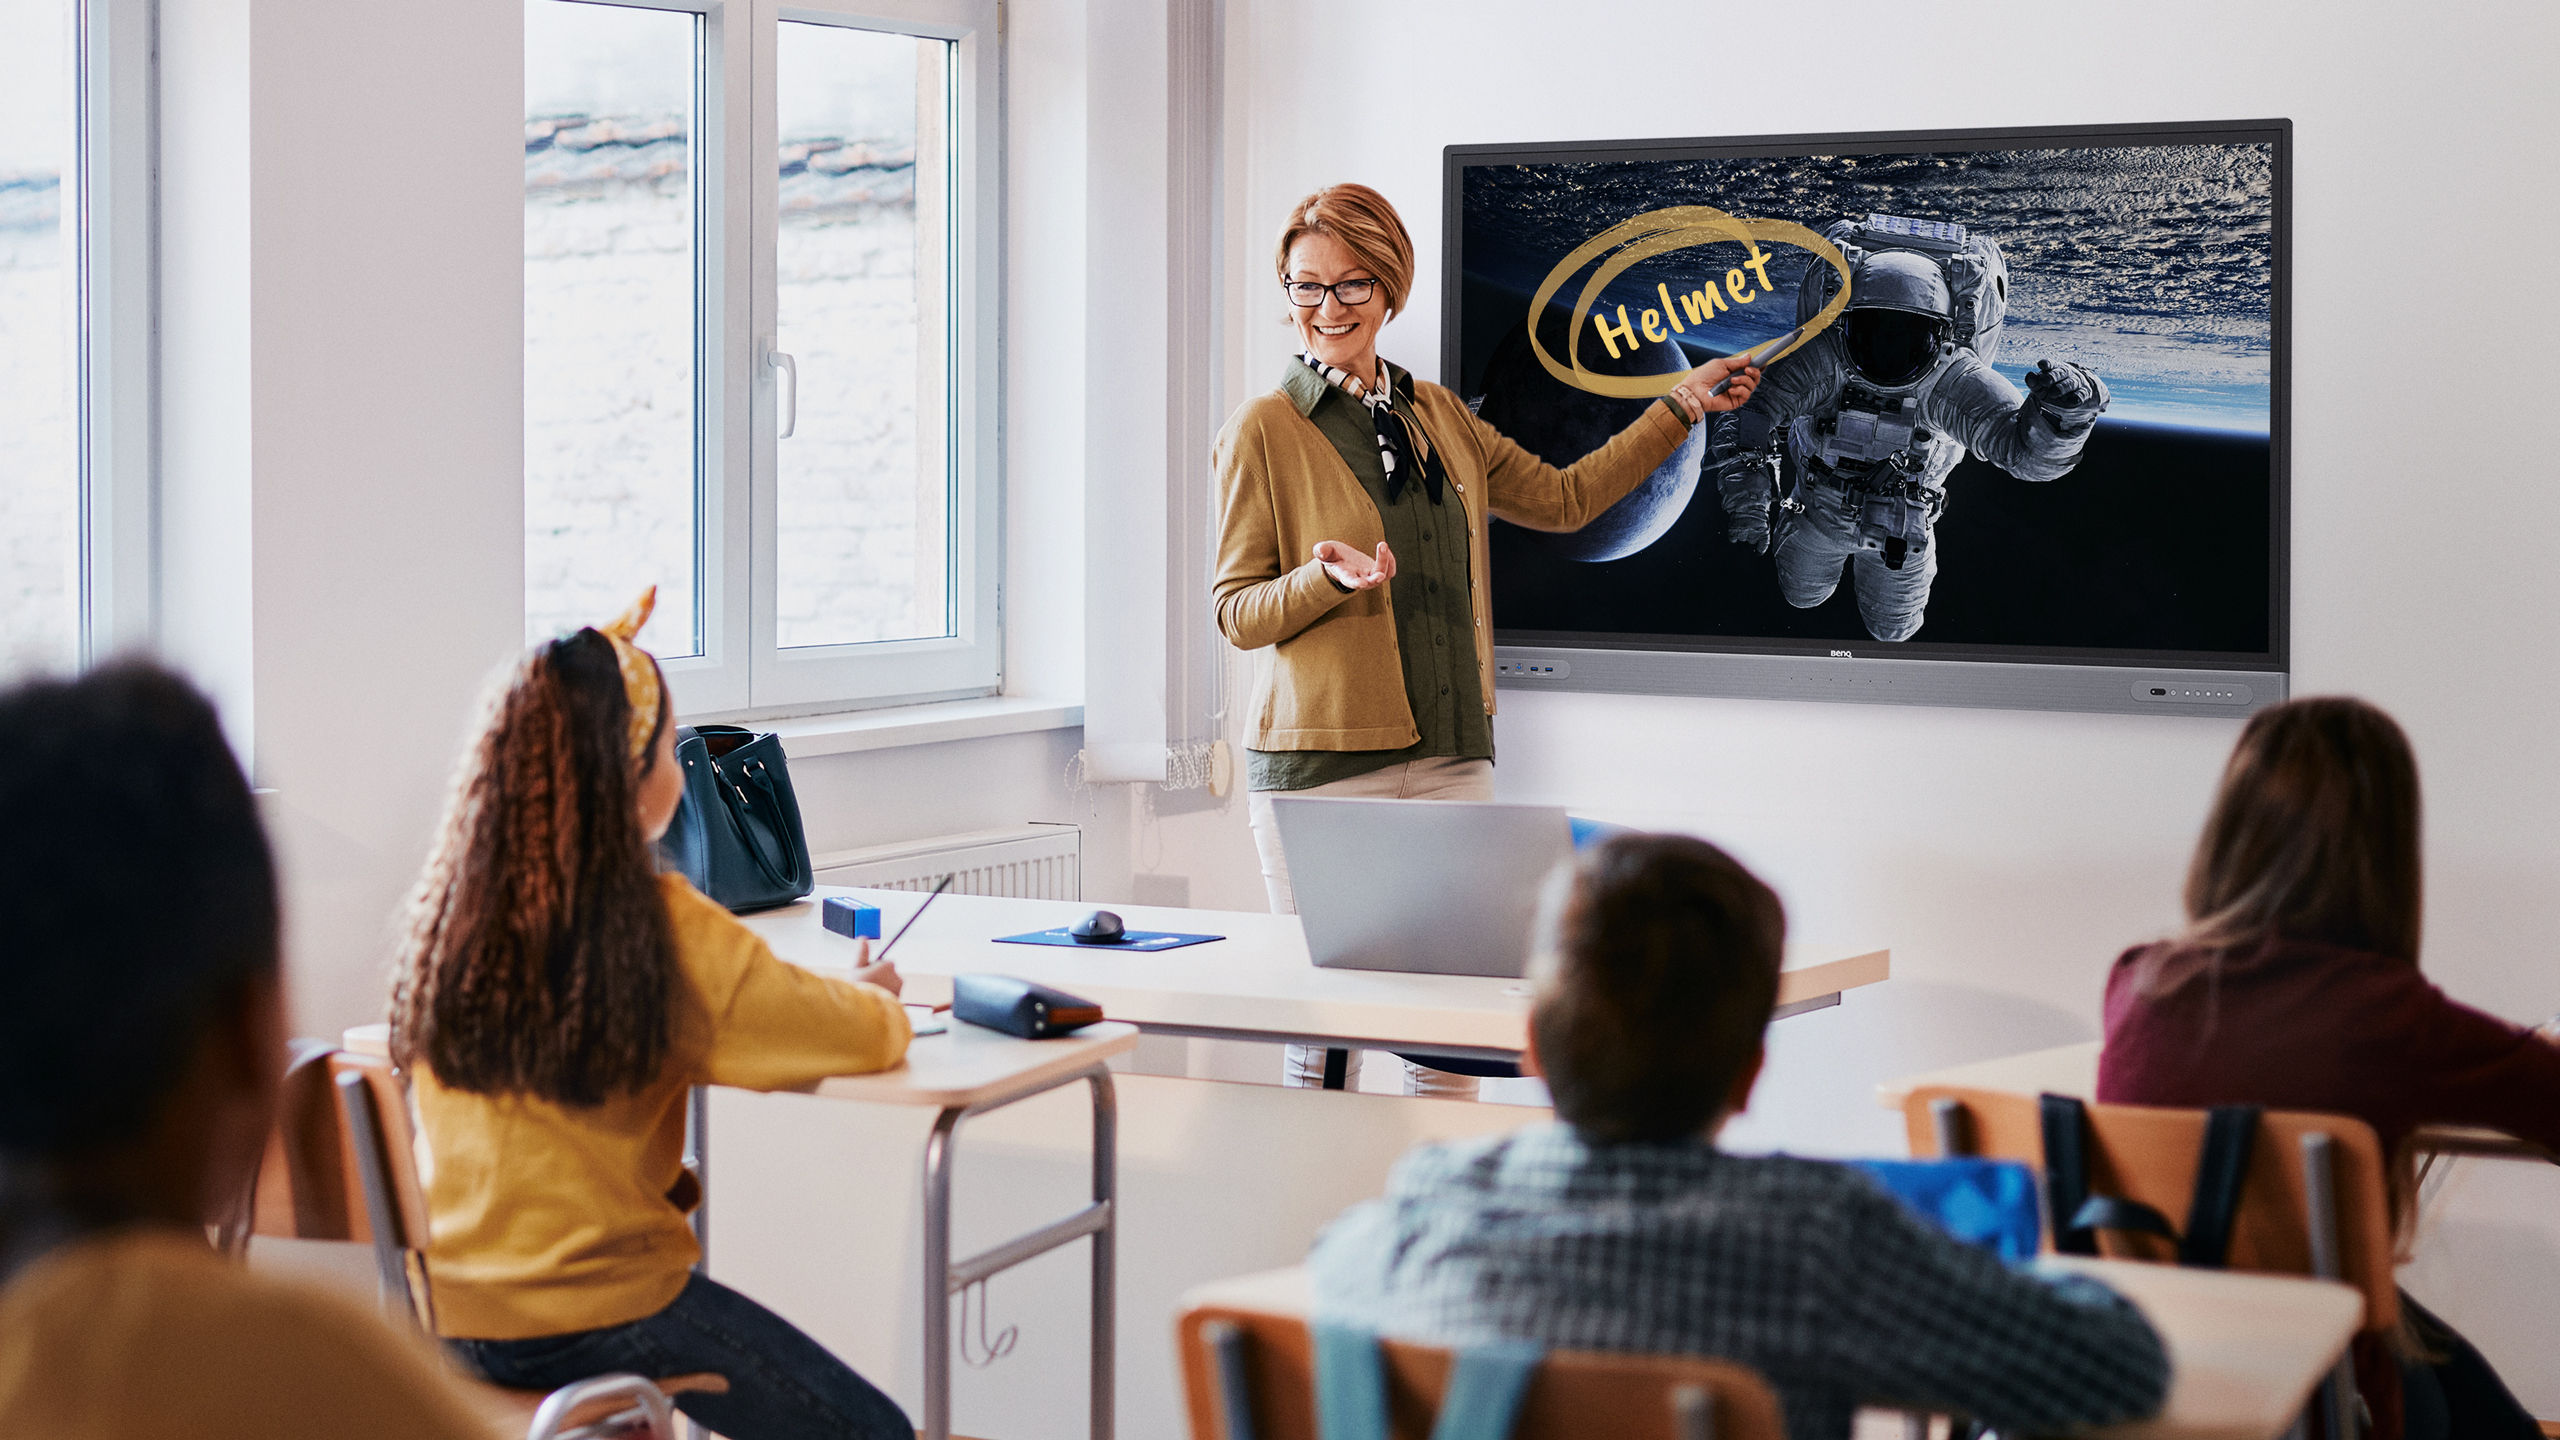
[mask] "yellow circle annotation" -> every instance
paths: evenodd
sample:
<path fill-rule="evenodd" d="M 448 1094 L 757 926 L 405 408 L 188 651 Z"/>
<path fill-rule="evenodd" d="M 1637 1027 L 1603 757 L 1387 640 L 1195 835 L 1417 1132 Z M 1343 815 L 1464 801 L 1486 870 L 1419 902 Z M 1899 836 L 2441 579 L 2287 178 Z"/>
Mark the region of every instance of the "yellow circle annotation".
<path fill-rule="evenodd" d="M 1603 289 L 1627 269 L 1657 255 L 1722 242 L 1740 243 L 1758 259 L 1760 242 L 1791 245 L 1814 253 L 1838 271 L 1841 284 L 1828 303 L 1801 327 L 1792 344 L 1761 362 L 1765 365 L 1794 352 L 1827 328 L 1848 304 L 1850 268 L 1839 250 L 1815 231 L 1794 222 L 1772 219 L 1743 219 L 1709 206 L 1673 206 L 1642 213 L 1607 229 L 1566 255 L 1549 273 L 1529 304 L 1529 340 L 1539 361 L 1556 379 L 1589 393 L 1620 398 L 1653 398 L 1666 395 L 1686 378 L 1686 371 L 1640 376 L 1604 376 L 1589 371 L 1578 358 L 1583 325 Z M 1537 321 L 1571 275 L 1600 257 L 1607 256 L 1582 287 L 1571 316 L 1567 355 L 1561 363 L 1544 347 Z"/>

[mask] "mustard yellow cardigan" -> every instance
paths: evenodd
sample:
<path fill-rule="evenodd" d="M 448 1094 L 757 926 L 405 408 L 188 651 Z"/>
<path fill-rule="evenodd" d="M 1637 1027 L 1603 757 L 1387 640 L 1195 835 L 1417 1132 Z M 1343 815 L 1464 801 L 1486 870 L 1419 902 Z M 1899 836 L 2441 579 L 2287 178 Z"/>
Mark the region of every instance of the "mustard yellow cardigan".
<path fill-rule="evenodd" d="M 1257 684 L 1247 745 L 1256 750 L 1389 750 L 1413 745 L 1419 738 L 1405 692 L 1392 608 L 1394 584 L 1346 594 L 1333 584 L 1310 552 L 1317 541 L 1332 540 L 1371 553 L 1384 537 L 1375 503 L 1329 441 L 1286 393 L 1276 389 L 1240 406 L 1217 437 L 1213 461 L 1221 496 L 1220 538 L 1212 593 L 1222 634 L 1241 650 L 1273 647 L 1272 661 Z M 1567 468 L 1552 467 L 1477 418 L 1451 391 L 1416 381 L 1414 404 L 1464 506 L 1470 539 L 1469 586 L 1482 695 L 1487 713 L 1494 711 L 1493 633 L 1488 592 L 1487 515 L 1545 532 L 1578 530 L 1644 481 L 1684 441 L 1689 426 L 1668 403 L 1653 405 L 1608 444 Z"/>
<path fill-rule="evenodd" d="M 432 1222 L 427 1269 L 439 1331 L 448 1337 L 522 1339 L 621 1325 L 654 1314 L 676 1298 L 701 1250 L 672 1195 L 678 1189 L 687 1095 L 695 1083 L 772 1090 L 802 1087 L 828 1076 L 877 1071 L 900 1063 L 912 1033 L 898 999 L 877 987 L 822 976 L 779 960 L 759 937 L 677 875 L 660 877 L 675 939 L 679 969 L 671 1050 L 652 1083 L 586 1109 L 523 1094 L 488 1095 L 446 1088 L 423 1061 L 414 1068 L 413 1095 L 420 1127 L 420 1169 Z"/>

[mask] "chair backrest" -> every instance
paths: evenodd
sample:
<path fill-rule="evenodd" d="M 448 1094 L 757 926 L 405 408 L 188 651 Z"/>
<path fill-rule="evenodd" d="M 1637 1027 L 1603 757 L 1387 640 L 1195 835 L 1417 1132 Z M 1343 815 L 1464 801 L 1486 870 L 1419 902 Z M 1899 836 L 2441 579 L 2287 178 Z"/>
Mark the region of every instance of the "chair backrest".
<path fill-rule="evenodd" d="M 1696 1358 L 1556 1351 L 1542 1361 L 1522 1401 L 1512 1440 L 1571 1440 L 1604 1435 L 1614 1440 L 1784 1440 L 1783 1420 L 1773 1391 L 1748 1367 Z M 1316 1440 L 1313 1343 L 1303 1317 L 1211 1304 L 1187 1308 L 1177 1328 L 1193 1440 Z M 1389 1340 L 1383 1346 L 1394 1440 L 1428 1440 L 1453 1360 L 1449 1349 Z"/>
<path fill-rule="evenodd" d="M 359 1187 L 345 1141 L 331 1062 L 338 1049 L 324 1040 L 293 1040 L 281 1088 L 277 1119 L 252 1189 L 248 1229 L 255 1235 L 306 1240 L 363 1241 L 371 1238 L 363 1214 Z"/>
<path fill-rule="evenodd" d="M 338 1091 L 343 1112 L 347 1117 L 348 1171 L 355 1196 L 366 1194 L 365 1170 L 373 1163 L 381 1164 L 389 1213 L 378 1214 L 368 1205 L 362 1212 L 371 1227 L 388 1228 L 391 1240 L 404 1250 L 424 1251 L 429 1235 L 427 1204 L 416 1166 L 416 1133 L 409 1106 L 406 1085 L 388 1058 L 341 1049 L 330 1056 L 331 1078 Z M 353 1107 L 361 1104 L 379 1143 L 375 1153 L 367 1153 Z"/>
<path fill-rule="evenodd" d="M 2233 1224 L 2228 1264 L 2233 1270 L 2310 1275 L 2323 1273 L 2314 1209 L 2324 1209 L 2334 1221 L 2334 1275 L 2364 1293 L 2366 1331 L 2392 1329 L 2399 1317 L 2385 1162 L 2376 1135 L 2362 1121 L 2346 1116 L 2270 1110 L 2262 1113 Z M 2091 1103 L 2087 1106 L 2089 1193 L 2114 1195 L 2150 1206 L 2185 1228 L 2207 1125 L 2206 1110 Z M 1942 1131 L 1954 1130 L 1952 1152 L 2021 1161 L 2043 1171 L 2045 1164 L 2039 1096 L 1992 1090 L 1933 1086 L 1913 1090 L 1903 1103 L 1907 1134 L 1913 1156 L 1943 1155 Z M 2152 1236 L 2109 1232 L 2100 1235 L 2102 1253 L 2122 1258 L 2160 1261 L 2174 1258 L 2168 1244 Z M 2313 1205 L 2316 1170 L 2306 1164 L 2306 1139 L 2326 1136 L 2331 1191 L 2326 1208 Z M 2048 1216 L 2048 1248 L 2051 1228 L 2069 1217 Z"/>
<path fill-rule="evenodd" d="M 329 1058 L 331 1077 L 338 1098 L 351 1183 L 373 1247 L 386 1308 L 434 1332 L 431 1303 L 424 1279 L 425 1252 L 430 1234 L 427 1204 L 417 1171 L 415 1136 L 404 1083 L 388 1058 L 340 1049 Z"/>
<path fill-rule="evenodd" d="M 296 1040 L 283 1082 L 276 1126 L 236 1214 L 225 1218 L 219 1242 L 228 1253 L 243 1252 L 251 1235 L 370 1244 L 374 1250 L 384 1305 L 398 1316 L 433 1329 L 424 1280 L 424 1253 L 430 1233 L 405 1085 L 388 1059 L 309 1040 Z"/>

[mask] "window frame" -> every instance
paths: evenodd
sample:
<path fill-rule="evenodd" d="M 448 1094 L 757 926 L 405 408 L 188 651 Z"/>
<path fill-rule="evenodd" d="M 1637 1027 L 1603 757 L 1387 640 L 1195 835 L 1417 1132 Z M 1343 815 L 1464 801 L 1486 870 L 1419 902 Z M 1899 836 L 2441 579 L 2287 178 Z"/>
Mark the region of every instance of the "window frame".
<path fill-rule="evenodd" d="M 149 645 L 157 632 L 156 357 L 157 265 L 156 12 L 149 0 L 76 0 L 71 8 L 75 93 L 74 140 L 65 198 L 78 215 L 72 247 L 77 325 L 75 415 L 78 525 L 77 663 L 85 667 L 120 651 Z"/>
<path fill-rule="evenodd" d="M 580 0 L 697 15 L 697 60 L 692 153 L 697 311 L 695 367 L 695 532 L 700 654 L 662 659 L 679 713 L 689 719 L 823 713 L 995 694 L 1002 682 L 1002 47 L 997 0 Z M 771 360 L 778 320 L 779 144 L 774 79 L 782 22 L 836 25 L 947 41 L 954 45 L 950 93 L 948 454 L 954 479 L 950 517 L 951 636 L 784 650 L 776 642 L 780 373 Z"/>
<path fill-rule="evenodd" d="M 807 711 L 989 695 L 1001 688 L 1001 345 L 1002 53 L 997 0 L 748 0 L 759 13 L 754 36 L 760 77 L 773 77 L 780 23 L 796 21 L 943 40 L 953 45 L 949 91 L 948 360 L 944 409 L 952 487 L 948 516 L 950 633 L 944 637 L 785 649 L 776 644 L 779 374 L 770 363 L 759 363 L 752 477 L 750 705 L 759 712 Z M 778 328 L 779 175 L 765 157 L 779 154 L 777 105 L 769 83 L 756 96 L 753 167 L 756 358 L 772 352 Z"/>

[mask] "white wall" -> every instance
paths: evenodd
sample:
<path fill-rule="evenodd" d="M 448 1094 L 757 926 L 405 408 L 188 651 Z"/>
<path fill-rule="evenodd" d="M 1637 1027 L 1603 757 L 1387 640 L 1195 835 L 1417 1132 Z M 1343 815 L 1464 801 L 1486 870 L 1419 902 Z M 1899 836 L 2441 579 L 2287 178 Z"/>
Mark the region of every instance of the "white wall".
<path fill-rule="evenodd" d="M 2525 435 L 2534 406 L 2508 378 L 2533 374 L 2560 320 L 2560 292 L 2510 281 L 2503 255 L 2560 222 L 2544 149 L 2560 115 L 2547 72 L 2560 12 L 2519 2 L 2412 12 L 2375 3 L 1837 3 L 1816 9 L 1633 2 L 1569 12 L 1531 0 L 1233 2 L 1229 122 L 1244 132 L 1230 281 L 1233 402 L 1270 383 L 1288 349 L 1266 303 L 1268 240 L 1290 200 L 1328 181 L 1360 179 L 1399 201 L 1423 259 L 1413 310 L 1387 333 L 1386 352 L 1429 379 L 1438 369 L 1441 146 L 1462 143 L 2290 116 L 2296 123 L 2293 535 L 2296 678 L 2300 692 L 2355 691 L 2389 708 L 2412 730 L 2430 787 L 2428 971 L 2457 996 L 2523 1021 L 2560 1006 L 2559 759 L 2541 737 L 2560 692 L 2550 663 L 2560 631 L 2540 550 L 2560 505 Z M 1894 1150 L 1899 1129 L 1866 1098 L 1874 1080 L 1910 1069 L 2094 1036 L 2104 967 L 2120 949 L 2170 927 L 2184 859 L 2235 726 L 2231 722 L 1516 693 L 1502 700 L 1500 793 L 1727 842 L 1781 888 L 1800 936 L 1890 943 L 1898 978 L 1834 1012 L 1784 1022 L 1744 1141 L 1805 1151 Z M 2547 1308 L 2560 1276 L 2560 1176 L 2471 1165 L 2431 1231 L 2412 1284 L 2478 1340 L 2540 1414 L 2560 1416 L 2560 1350 Z M 1142 830 L 1204 904 L 1258 901 L 1240 804 Z M 2469 381 L 2460 401 L 2433 392 L 2448 373 Z"/>
<path fill-rule="evenodd" d="M 387 918 L 417 864 L 469 696 L 520 634 L 522 593 L 518 401 L 521 57 L 514 0 L 468 0 L 433 8 L 346 7 L 313 0 L 171 0 L 163 6 L 164 648 L 214 686 L 269 798 L 291 914 L 288 943 L 302 1015 L 318 1025 L 377 1011 Z"/>
<path fill-rule="evenodd" d="M 524 605 L 521 359 L 523 219 L 521 0 L 452 0 L 435 6 L 348 6 L 321 0 L 164 0 L 164 651 L 215 691 L 262 787 L 284 870 L 297 1026 L 320 1035 L 380 1016 L 393 916 L 426 848 L 476 695 L 521 644 Z M 1012 126 L 1009 409 L 1008 690 L 1074 700 L 1081 680 L 1081 577 L 1081 378 L 1084 132 L 1044 118 L 1081 112 L 1082 6 L 1015 4 Z M 811 759 L 796 772 L 813 847 L 832 849 L 1043 819 L 1093 826 L 1088 876 L 1104 894 L 1126 884 L 1125 797 L 1070 796 L 1062 778 L 1079 737 L 1072 729 Z"/>

